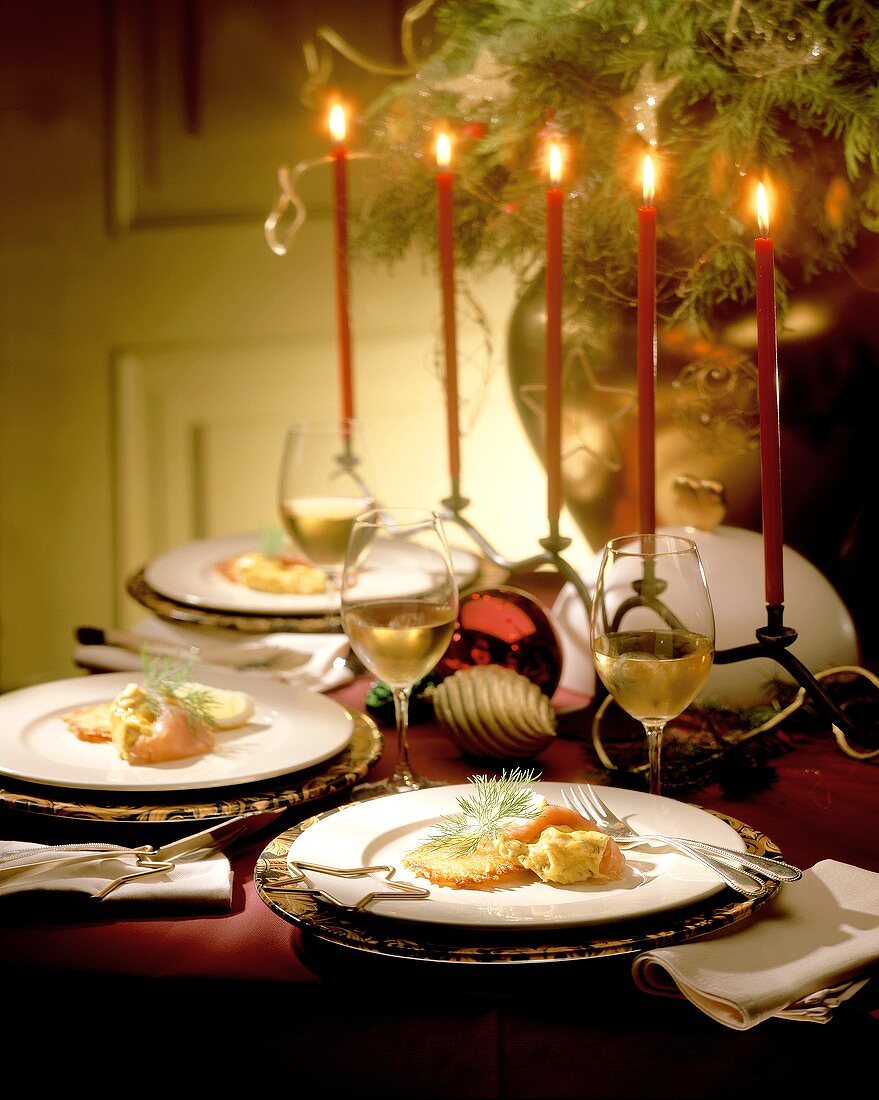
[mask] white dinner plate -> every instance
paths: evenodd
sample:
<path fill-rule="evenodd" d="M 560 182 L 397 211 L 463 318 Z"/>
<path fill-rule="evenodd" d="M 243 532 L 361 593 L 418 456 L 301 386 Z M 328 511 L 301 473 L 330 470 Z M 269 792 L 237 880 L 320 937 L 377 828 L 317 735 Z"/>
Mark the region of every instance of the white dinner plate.
<path fill-rule="evenodd" d="M 230 558 L 260 549 L 260 535 L 255 533 L 192 541 L 167 551 L 149 562 L 144 570 L 144 580 L 159 594 L 183 604 L 225 611 L 277 615 L 317 615 L 339 610 L 338 593 L 292 594 L 261 592 L 231 581 L 218 570 L 217 566 Z M 411 567 L 395 572 L 393 589 L 379 592 L 373 590 L 373 595 L 392 596 L 416 593 L 428 584 L 430 576 L 418 546 L 411 546 Z M 472 581 L 479 569 L 479 558 L 475 553 L 452 547 L 452 558 L 460 587 Z"/>
<path fill-rule="evenodd" d="M 625 849 L 627 868 L 619 883 L 551 885 L 536 879 L 526 883 L 466 889 L 436 886 L 403 868 L 402 855 L 425 841 L 441 817 L 459 810 L 458 797 L 472 794 L 472 784 L 425 789 L 356 803 L 315 822 L 295 838 L 288 853 L 288 862 L 315 864 L 335 868 L 389 866 L 394 869 L 393 879 L 429 889 L 429 897 L 374 900 L 368 912 L 396 919 L 475 928 L 535 928 L 595 925 L 647 916 L 699 902 L 726 888 L 724 881 L 701 864 L 678 853 L 654 848 Z M 645 793 L 614 788 L 602 791 L 610 807 L 637 829 L 693 838 L 745 851 L 744 841 L 731 826 L 697 807 Z M 383 872 L 351 880 L 309 870 L 307 880 L 344 904 L 354 904 L 371 890 L 388 890 Z M 538 781 L 533 788 L 551 803 L 562 805 L 562 784 Z"/>
<path fill-rule="evenodd" d="M 134 672 L 98 674 L 51 682 L 0 695 L 0 774 L 34 783 L 83 789 L 142 792 L 204 789 L 254 782 L 303 770 L 332 757 L 346 747 L 353 734 L 353 718 L 341 705 L 321 694 L 290 685 L 194 666 L 190 678 L 211 687 L 249 691 L 257 706 L 252 721 L 239 728 L 215 731 L 215 748 L 207 755 L 149 765 L 134 766 L 119 758 L 112 744 L 80 741 L 62 719 L 75 708 L 112 699 L 130 682 L 140 682 Z"/>

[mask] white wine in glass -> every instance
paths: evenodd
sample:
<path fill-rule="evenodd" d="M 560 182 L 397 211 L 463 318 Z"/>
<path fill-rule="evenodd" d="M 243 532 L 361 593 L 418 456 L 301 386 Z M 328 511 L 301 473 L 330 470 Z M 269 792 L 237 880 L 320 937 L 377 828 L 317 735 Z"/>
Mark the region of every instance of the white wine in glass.
<path fill-rule="evenodd" d="M 286 434 L 280 470 L 278 499 L 279 513 L 288 535 L 301 554 L 312 564 L 324 570 L 333 586 L 337 587 L 354 517 L 375 505 L 374 486 L 363 426 L 356 420 L 335 418 L 300 421 L 291 425 Z"/>
<path fill-rule="evenodd" d="M 397 731 L 397 757 L 393 773 L 388 778 L 358 785 L 351 791 L 354 798 L 359 799 L 443 785 L 416 773 L 409 762 L 408 737 L 409 700 L 414 684 L 432 671 L 443 656 L 451 640 L 458 612 L 458 585 L 441 518 L 433 511 L 414 508 L 379 508 L 358 516 L 352 527 L 341 580 L 341 611 L 343 628 L 356 655 L 375 676 L 389 685 L 393 693 Z"/>
<path fill-rule="evenodd" d="M 612 697 L 627 713 L 642 723 L 647 737 L 649 791 L 660 795 L 660 763 L 662 736 L 668 721 L 684 712 L 697 697 L 713 666 L 715 634 L 713 610 L 704 570 L 696 545 L 690 538 L 657 534 L 634 534 L 609 541 L 603 551 L 594 593 L 591 621 L 591 647 L 597 673 Z"/>

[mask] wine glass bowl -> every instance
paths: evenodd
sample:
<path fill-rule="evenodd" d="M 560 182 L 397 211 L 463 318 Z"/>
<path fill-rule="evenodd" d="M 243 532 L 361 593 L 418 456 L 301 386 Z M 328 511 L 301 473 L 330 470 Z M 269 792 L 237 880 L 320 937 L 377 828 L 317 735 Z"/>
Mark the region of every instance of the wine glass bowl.
<path fill-rule="evenodd" d="M 695 700 L 706 681 L 713 665 L 715 636 L 714 615 L 704 570 L 695 542 L 683 536 L 635 534 L 611 540 L 604 547 L 594 592 L 590 631 L 591 648 L 597 674 L 615 701 L 644 727 L 648 745 L 649 793 L 660 794 L 660 759 L 662 735 L 667 722 L 683 713 Z"/>
<path fill-rule="evenodd" d="M 324 570 L 336 587 L 355 516 L 375 505 L 374 486 L 363 426 L 359 421 L 345 418 L 303 420 L 295 423 L 287 429 L 281 462 L 278 489 L 278 508 L 286 533 L 299 552 L 313 565 Z"/>
<path fill-rule="evenodd" d="M 408 760 L 408 708 L 412 687 L 438 664 L 451 640 L 458 612 L 458 584 L 441 518 L 431 510 L 412 508 L 377 508 L 357 516 L 353 524 L 342 571 L 340 592 L 342 625 L 352 649 L 369 671 L 392 688 L 397 726 L 398 756 L 392 776 L 355 787 L 352 794 L 357 799 L 442 785 L 415 773 Z"/>

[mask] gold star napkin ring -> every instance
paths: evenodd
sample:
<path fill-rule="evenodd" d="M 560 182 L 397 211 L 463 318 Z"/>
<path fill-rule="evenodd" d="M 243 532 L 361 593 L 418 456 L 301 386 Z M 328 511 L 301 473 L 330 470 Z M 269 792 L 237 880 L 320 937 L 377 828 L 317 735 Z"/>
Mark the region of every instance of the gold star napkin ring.
<path fill-rule="evenodd" d="M 429 897 L 429 890 L 410 883 L 394 880 L 395 868 L 387 865 L 366 866 L 351 868 L 339 868 L 299 861 L 289 860 L 287 864 L 290 874 L 285 876 L 279 873 L 278 877 L 263 886 L 268 892 L 304 894 L 349 911 L 359 911 L 375 900 L 395 900 L 403 898 L 420 899 Z M 344 879 L 353 879 L 383 872 L 388 890 L 374 890 L 364 895 L 354 904 L 341 900 L 322 888 L 301 884 L 308 883 L 307 871 Z"/>

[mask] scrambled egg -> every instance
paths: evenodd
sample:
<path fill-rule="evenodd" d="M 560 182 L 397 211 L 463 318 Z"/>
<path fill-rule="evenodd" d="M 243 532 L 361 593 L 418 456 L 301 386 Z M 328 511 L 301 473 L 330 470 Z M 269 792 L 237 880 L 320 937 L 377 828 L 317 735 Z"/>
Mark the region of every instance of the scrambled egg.
<path fill-rule="evenodd" d="M 245 726 L 255 712 L 255 700 L 247 692 L 208 687 L 196 682 L 187 682 L 157 702 L 157 714 L 152 712 L 145 689 L 136 683 L 130 681 L 114 699 L 80 707 L 61 717 L 78 739 L 90 742 L 112 743 L 118 757 L 133 765 L 152 764 L 202 755 L 214 749 L 213 729 L 226 730 Z M 194 707 L 186 707 L 186 696 L 197 692 L 202 696 L 198 704 L 208 712 L 203 719 Z"/>
<path fill-rule="evenodd" d="M 123 759 L 129 759 L 132 750 L 139 738 L 152 733 L 153 727 L 153 717 L 147 705 L 147 695 L 137 683 L 129 683 L 113 701 L 110 714 L 110 725 L 111 739 L 118 755 Z"/>
<path fill-rule="evenodd" d="M 270 555 L 260 552 L 252 552 L 235 558 L 224 571 L 231 579 L 252 589 L 266 592 L 290 594 L 313 594 L 325 592 L 327 586 L 327 575 L 319 568 L 281 556 Z"/>
<path fill-rule="evenodd" d="M 501 856 L 515 857 L 522 866 L 536 874 L 542 881 L 566 884 L 604 878 L 599 869 L 608 839 L 606 835 L 598 832 L 582 830 L 573 830 L 568 826 L 550 826 L 543 831 L 534 843 L 528 844 L 518 840 L 509 839 L 500 841 L 499 848 Z"/>
<path fill-rule="evenodd" d="M 200 721 L 191 721 L 174 699 L 169 697 L 156 716 L 152 716 L 148 707 L 146 694 L 140 686 L 133 683 L 126 686 L 113 702 L 111 713 L 111 738 L 118 755 L 132 765 L 146 765 L 203 755 L 212 750 L 214 742 L 211 730 Z"/>

